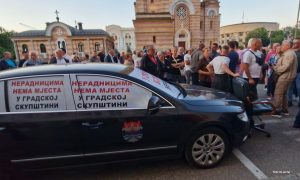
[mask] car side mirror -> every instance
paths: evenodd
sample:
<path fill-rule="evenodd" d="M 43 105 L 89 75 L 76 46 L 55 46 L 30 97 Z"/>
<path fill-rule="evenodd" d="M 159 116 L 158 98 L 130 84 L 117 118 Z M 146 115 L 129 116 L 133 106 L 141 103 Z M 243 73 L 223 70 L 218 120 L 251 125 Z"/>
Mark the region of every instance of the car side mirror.
<path fill-rule="evenodd" d="M 158 112 L 161 106 L 161 102 L 160 98 L 156 96 L 152 96 L 149 101 L 148 104 L 148 111 L 150 114 L 150 115 L 154 114 Z"/>

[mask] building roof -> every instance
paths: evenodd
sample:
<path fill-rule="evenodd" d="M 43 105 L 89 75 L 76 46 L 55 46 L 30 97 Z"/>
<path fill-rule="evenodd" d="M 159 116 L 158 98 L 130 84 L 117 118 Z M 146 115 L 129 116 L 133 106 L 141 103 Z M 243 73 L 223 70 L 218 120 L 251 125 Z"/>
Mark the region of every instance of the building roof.
<path fill-rule="evenodd" d="M 109 34 L 105 31 L 101 29 L 84 29 L 80 30 L 78 29 L 61 22 L 53 22 L 51 23 L 47 23 L 46 22 L 47 26 L 45 30 L 31 30 L 18 33 L 15 34 L 14 37 L 35 37 L 46 36 L 48 27 L 49 27 L 56 24 L 59 25 L 57 26 L 61 25 L 68 28 L 68 29 L 74 37 L 75 36 L 93 36 L 100 35 L 109 36 Z"/>
<path fill-rule="evenodd" d="M 221 28 L 225 27 L 234 26 L 240 25 L 255 24 L 272 24 L 276 25 L 274 24 L 279 25 L 279 23 L 275 22 L 248 22 L 246 23 L 241 23 L 226 25 L 221 27 Z"/>
<path fill-rule="evenodd" d="M 107 32 L 101 29 L 86 29 L 80 30 L 76 29 L 71 33 L 76 36 L 87 35 L 109 35 Z"/>
<path fill-rule="evenodd" d="M 30 31 L 25 31 L 18 33 L 15 34 L 14 37 L 23 37 L 27 36 L 25 37 L 29 36 L 31 37 L 40 36 L 45 36 L 45 31 L 43 30 L 28 30 Z"/>

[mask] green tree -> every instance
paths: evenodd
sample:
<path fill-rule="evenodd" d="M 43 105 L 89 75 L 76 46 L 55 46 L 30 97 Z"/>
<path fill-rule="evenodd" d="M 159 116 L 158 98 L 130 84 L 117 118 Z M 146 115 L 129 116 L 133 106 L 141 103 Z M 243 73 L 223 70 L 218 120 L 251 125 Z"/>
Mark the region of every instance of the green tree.
<path fill-rule="evenodd" d="M 271 43 L 280 43 L 284 40 L 285 36 L 284 31 L 282 30 L 277 30 L 279 31 L 274 31 L 272 32 L 270 37 L 271 41 Z"/>
<path fill-rule="evenodd" d="M 246 37 L 246 42 L 250 41 L 249 40 L 249 39 L 254 38 L 260 38 L 262 41 L 263 46 L 265 47 L 269 45 L 270 43 L 269 35 L 268 31 L 264 28 L 259 28 L 257 29 L 256 29 L 252 31 L 249 32 Z"/>
<path fill-rule="evenodd" d="M 14 32 L 12 31 L 6 31 L 4 28 L 0 27 L 0 56 L 1 58 L 3 54 L 6 50 L 7 51 L 11 52 L 14 57 L 14 49 L 13 42 L 11 40 L 12 35 L 13 37 Z"/>
<path fill-rule="evenodd" d="M 285 38 L 294 38 L 296 29 L 297 28 L 289 26 L 284 28 L 283 27 L 284 37 Z M 300 29 L 298 29 L 297 32 L 297 38 L 300 38 Z"/>

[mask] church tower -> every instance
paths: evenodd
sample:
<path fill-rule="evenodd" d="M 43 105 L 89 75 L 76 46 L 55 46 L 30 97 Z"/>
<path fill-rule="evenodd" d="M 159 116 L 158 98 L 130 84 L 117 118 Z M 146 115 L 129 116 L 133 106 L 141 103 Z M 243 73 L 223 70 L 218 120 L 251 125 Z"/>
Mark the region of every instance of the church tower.
<path fill-rule="evenodd" d="M 187 48 L 197 48 L 201 42 L 209 46 L 213 43 L 219 41 L 220 18 L 219 11 L 219 0 L 142 0 L 138 0 L 134 3 L 135 7 L 136 19 L 133 21 L 135 29 L 137 45 L 137 49 L 141 49 L 145 46 L 150 45 L 154 45 L 157 49 L 162 50 L 168 49 L 174 46 L 179 46 Z"/>

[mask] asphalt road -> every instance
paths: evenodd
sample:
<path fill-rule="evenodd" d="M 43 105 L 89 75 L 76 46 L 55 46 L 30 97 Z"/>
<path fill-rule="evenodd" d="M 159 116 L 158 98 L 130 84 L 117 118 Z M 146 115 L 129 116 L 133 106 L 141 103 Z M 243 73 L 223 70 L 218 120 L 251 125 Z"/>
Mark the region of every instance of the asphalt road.
<path fill-rule="evenodd" d="M 244 158 L 238 157 L 233 153 L 227 158 L 217 167 L 212 169 L 204 170 L 195 169 L 189 166 L 183 159 L 158 161 L 152 162 L 139 162 L 102 166 L 93 168 L 75 169 L 43 172 L 32 175 L 28 175 L 29 179 L 38 180 L 95 180 L 110 179 L 114 180 L 118 179 L 133 180 L 153 179 L 162 180 L 168 179 L 177 180 L 187 179 L 230 180 L 246 180 L 259 179 L 259 177 L 264 177 L 268 179 L 289 180 L 300 179 L 300 131 L 291 127 L 299 107 L 292 107 L 290 110 L 291 115 L 280 119 L 268 116 L 262 117 L 266 124 L 266 128 L 273 136 L 270 138 L 265 137 L 262 133 L 254 132 L 252 137 L 236 151 L 241 152 Z"/>

